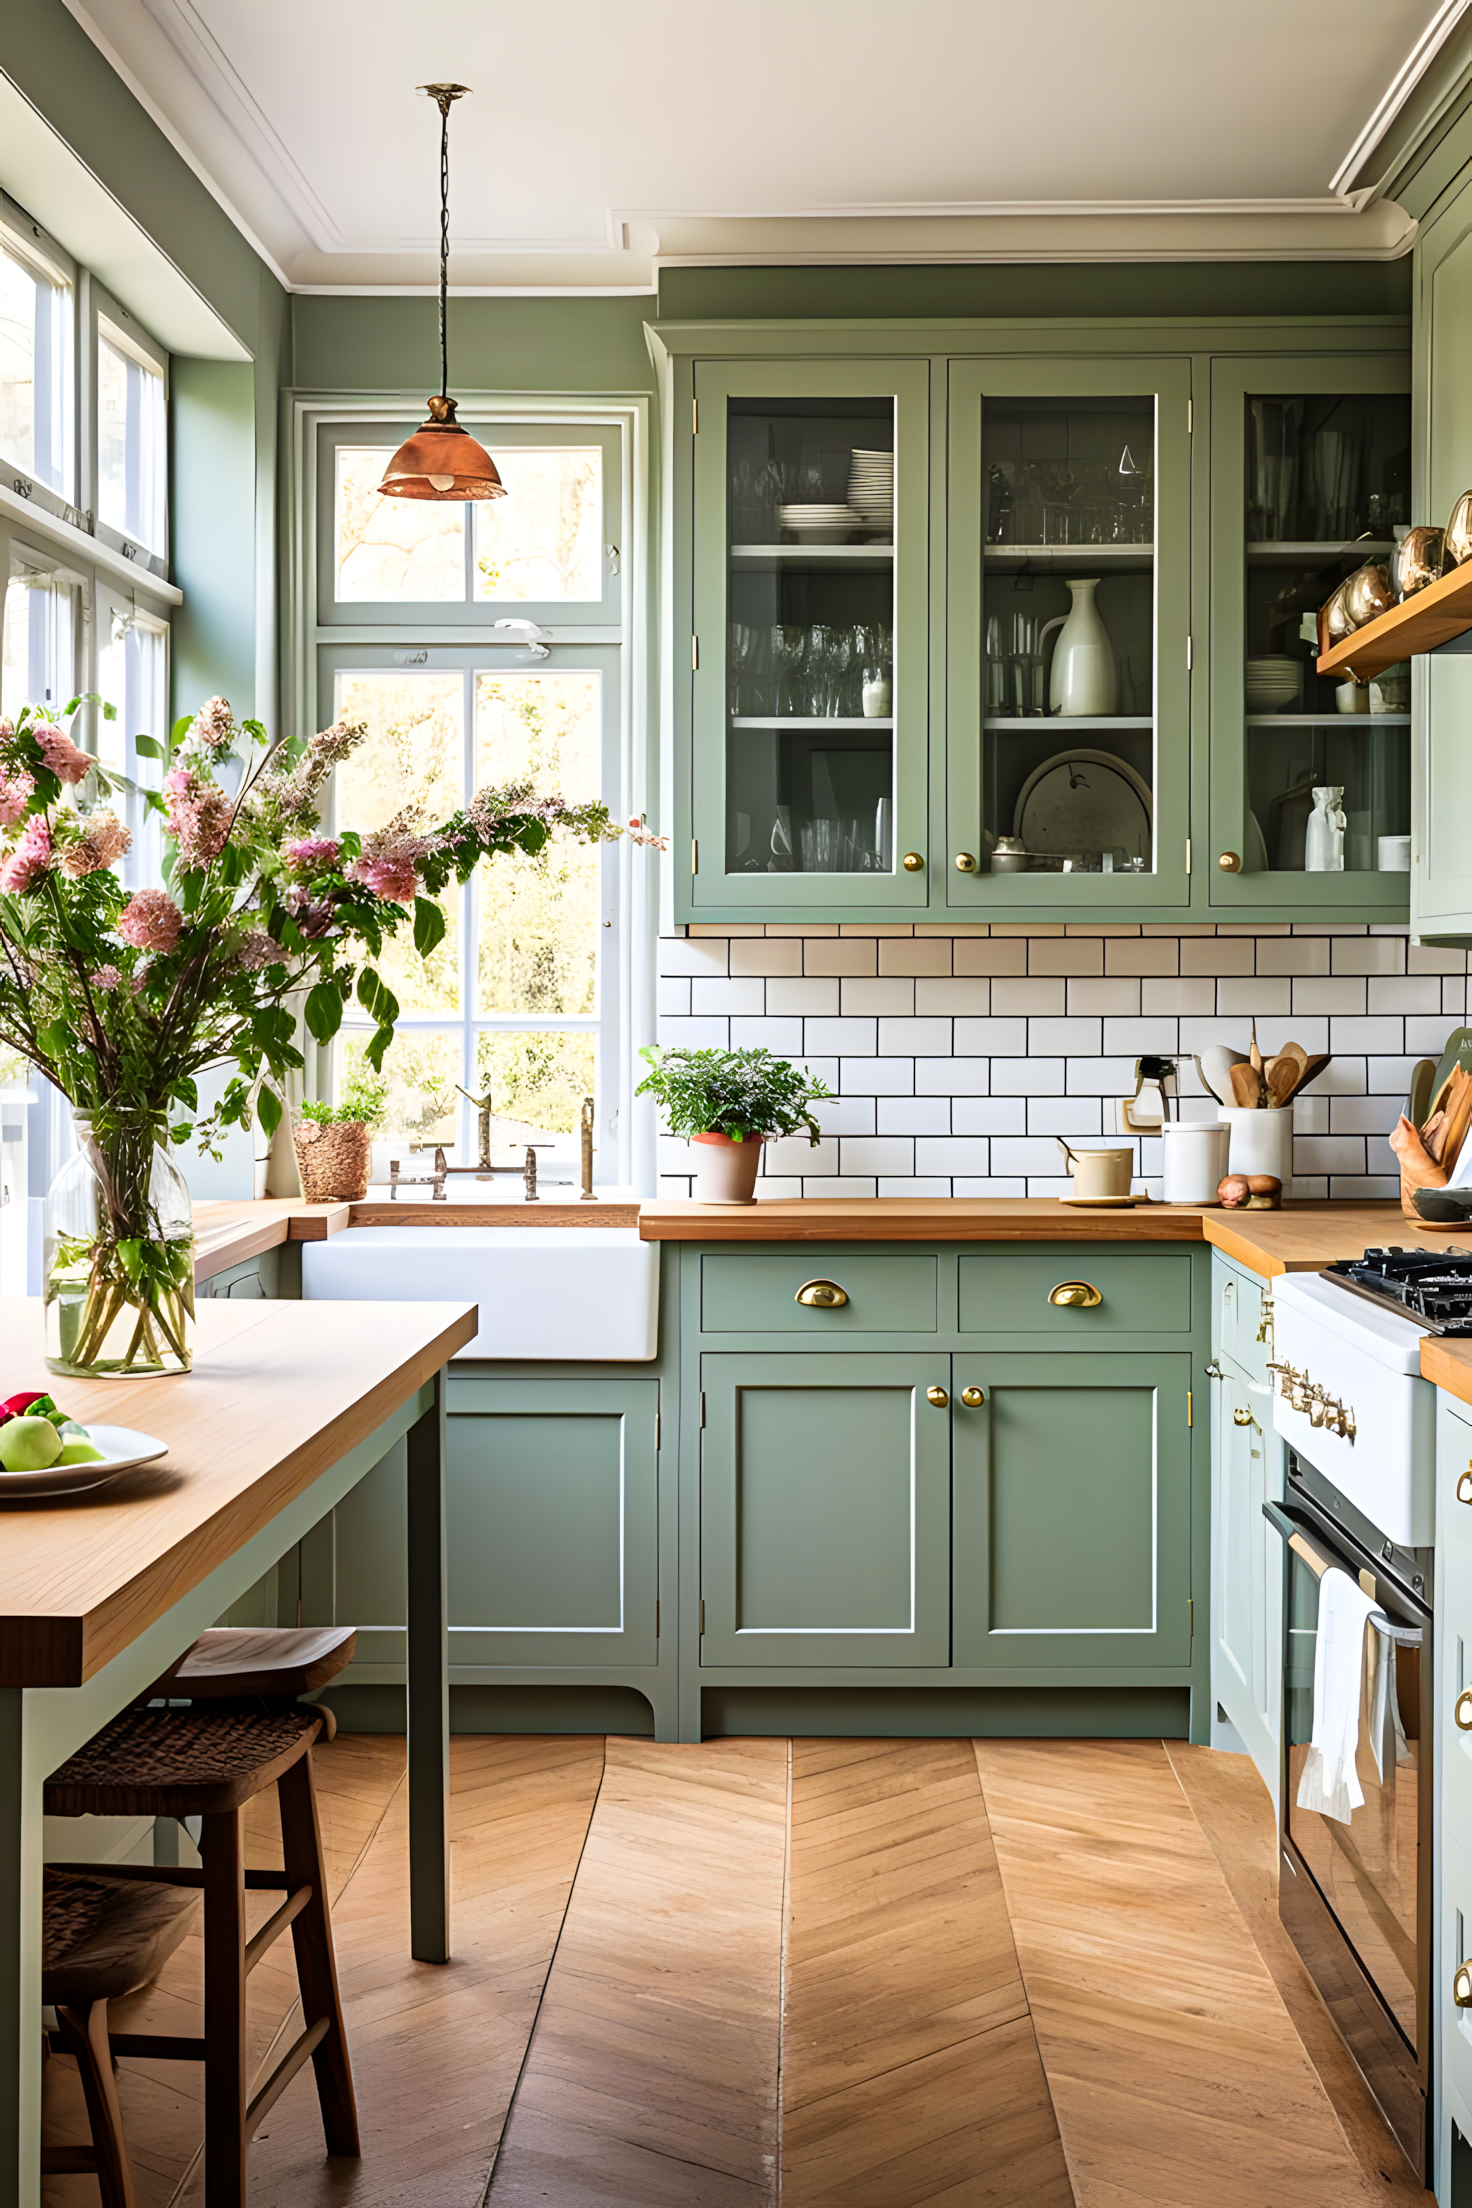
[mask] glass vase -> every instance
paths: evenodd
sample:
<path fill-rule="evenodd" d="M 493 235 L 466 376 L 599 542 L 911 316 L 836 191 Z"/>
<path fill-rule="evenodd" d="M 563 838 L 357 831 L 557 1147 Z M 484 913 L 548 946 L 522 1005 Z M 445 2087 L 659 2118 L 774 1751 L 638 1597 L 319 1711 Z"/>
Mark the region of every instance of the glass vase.
<path fill-rule="evenodd" d="M 185 1373 L 191 1368 L 194 1307 L 192 1207 L 189 1192 L 151 1114 L 139 1108 L 102 1108 L 73 1116 L 78 1149 L 57 1175 L 47 1195 L 44 1216 L 46 1363 L 52 1372 L 74 1376 L 139 1377 Z"/>

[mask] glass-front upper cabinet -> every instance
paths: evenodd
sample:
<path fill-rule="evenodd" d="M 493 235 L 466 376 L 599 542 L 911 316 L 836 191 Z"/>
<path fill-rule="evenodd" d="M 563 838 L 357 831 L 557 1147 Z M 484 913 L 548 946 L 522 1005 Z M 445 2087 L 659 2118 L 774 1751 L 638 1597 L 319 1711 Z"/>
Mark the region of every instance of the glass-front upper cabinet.
<path fill-rule="evenodd" d="M 927 904 L 927 540 L 928 362 L 700 363 L 695 372 L 694 494 L 695 542 L 692 648 L 690 909 L 695 913 L 758 910 L 766 917 L 868 917 Z"/>
<path fill-rule="evenodd" d="M 1395 356 L 1216 361 L 1213 365 L 1212 517 L 1214 597 L 1211 734 L 1211 903 L 1228 907 L 1400 915 L 1407 903 L 1410 823 L 1410 666 L 1403 663 L 1367 684 L 1319 678 L 1316 615 L 1339 581 L 1367 561 L 1389 561 L 1397 534 L 1410 522 L 1411 415 L 1406 358 Z"/>
<path fill-rule="evenodd" d="M 1100 912 L 1188 902 L 1189 684 L 1189 362 L 1178 360 L 951 361 L 948 598 L 948 901 L 953 909 L 1023 913 L 1044 908 Z"/>

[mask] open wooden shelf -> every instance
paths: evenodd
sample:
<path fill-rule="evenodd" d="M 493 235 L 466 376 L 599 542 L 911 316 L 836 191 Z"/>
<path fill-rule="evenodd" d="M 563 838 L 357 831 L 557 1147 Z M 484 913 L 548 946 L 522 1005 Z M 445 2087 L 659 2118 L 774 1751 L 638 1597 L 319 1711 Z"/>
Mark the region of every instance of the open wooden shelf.
<path fill-rule="evenodd" d="M 1428 653 L 1472 629 L 1472 562 L 1466 563 L 1364 626 L 1317 660 L 1320 676 L 1354 674 L 1365 680 L 1413 656 Z"/>

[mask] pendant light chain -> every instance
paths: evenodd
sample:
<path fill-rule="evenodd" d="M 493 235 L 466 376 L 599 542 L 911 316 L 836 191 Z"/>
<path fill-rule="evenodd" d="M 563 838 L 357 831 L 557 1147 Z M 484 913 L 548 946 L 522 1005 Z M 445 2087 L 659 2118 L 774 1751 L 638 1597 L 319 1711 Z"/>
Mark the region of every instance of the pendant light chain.
<path fill-rule="evenodd" d="M 442 121 L 441 146 L 441 200 L 439 329 L 442 373 L 440 395 L 442 399 L 448 396 L 447 344 L 447 284 L 449 241 L 449 178 L 448 125 L 451 102 L 454 95 L 446 89 L 437 94 Z"/>

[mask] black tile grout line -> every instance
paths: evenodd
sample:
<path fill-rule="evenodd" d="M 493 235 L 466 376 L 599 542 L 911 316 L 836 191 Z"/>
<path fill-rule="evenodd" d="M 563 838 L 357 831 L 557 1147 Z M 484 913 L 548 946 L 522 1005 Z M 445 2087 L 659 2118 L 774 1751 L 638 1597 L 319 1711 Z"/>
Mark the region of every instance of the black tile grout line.
<path fill-rule="evenodd" d="M 501 2151 L 511 2124 L 558 1954 L 599 1802 L 607 1768 L 607 1735 L 603 1739 L 599 1779 L 561 1917 L 518 2070 L 488 2171 L 479 2208 L 489 2208 Z"/>

